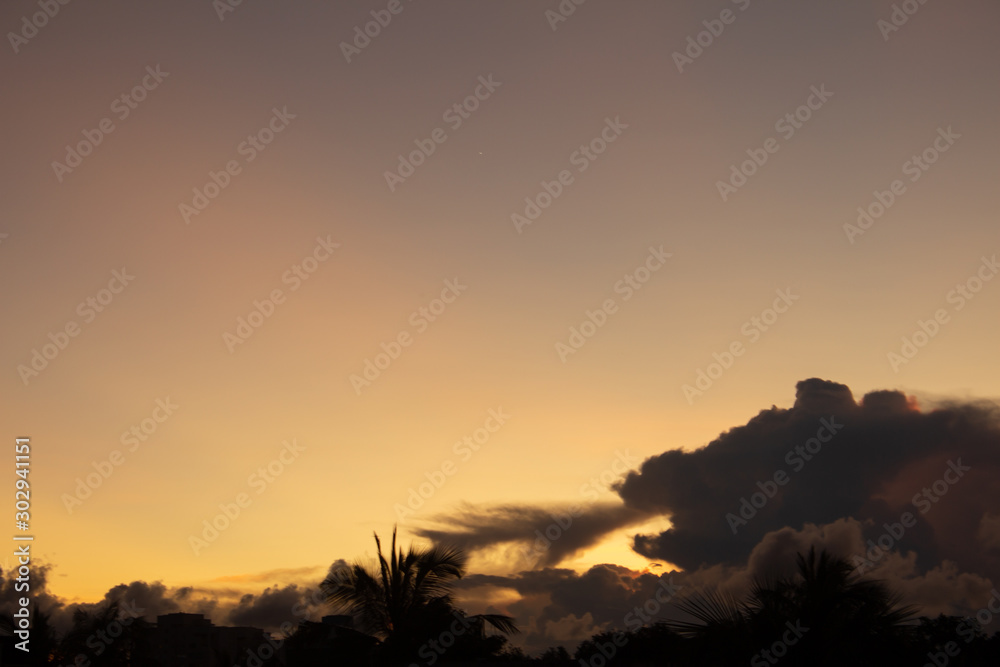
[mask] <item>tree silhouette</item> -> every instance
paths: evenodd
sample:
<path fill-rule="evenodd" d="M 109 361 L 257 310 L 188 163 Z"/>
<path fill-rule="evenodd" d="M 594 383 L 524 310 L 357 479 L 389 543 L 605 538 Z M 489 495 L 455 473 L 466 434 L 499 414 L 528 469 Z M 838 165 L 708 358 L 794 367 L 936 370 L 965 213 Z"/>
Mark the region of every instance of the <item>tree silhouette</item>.
<path fill-rule="evenodd" d="M 567 650 L 561 646 L 548 648 L 539 658 L 539 661 L 544 664 L 560 666 L 568 664 L 572 664 L 570 656 Z"/>
<path fill-rule="evenodd" d="M 419 651 L 438 653 L 437 645 L 445 648 L 455 658 L 479 651 L 494 654 L 504 647 L 505 638 L 486 636 L 487 625 L 505 635 L 519 632 L 512 617 L 497 614 L 467 615 L 455 607 L 451 591 L 455 581 L 465 574 L 467 558 L 459 549 L 434 547 L 420 550 L 410 547 L 406 552 L 396 547 L 396 530 L 394 526 L 389 558 L 384 557 L 379 536 L 374 535 L 378 554 L 377 567 L 371 569 L 359 561 L 345 571 L 332 569 L 321 585 L 328 603 L 354 617 L 360 629 L 381 640 L 379 659 L 388 663 L 415 657 Z"/>
<path fill-rule="evenodd" d="M 72 627 L 59 643 L 55 652 L 56 664 L 78 664 L 77 656 L 83 656 L 91 667 L 136 667 L 150 665 L 153 652 L 151 644 L 151 625 L 141 618 L 133 618 L 127 614 L 119 599 L 108 603 L 103 603 L 90 612 L 78 608 L 74 611 Z"/>
<path fill-rule="evenodd" d="M 901 658 L 900 652 L 909 646 L 916 608 L 900 606 L 900 599 L 881 582 L 858 577 L 847 561 L 824 552 L 818 555 L 813 547 L 808 554 L 797 554 L 797 576 L 755 581 L 746 599 L 739 601 L 715 590 L 681 601 L 677 606 L 696 620 L 669 623 L 672 628 L 692 640 L 707 661 L 745 661 L 759 654 L 766 665 L 769 660 L 760 652 L 777 650 L 785 665 L 844 665 L 890 664 Z"/>

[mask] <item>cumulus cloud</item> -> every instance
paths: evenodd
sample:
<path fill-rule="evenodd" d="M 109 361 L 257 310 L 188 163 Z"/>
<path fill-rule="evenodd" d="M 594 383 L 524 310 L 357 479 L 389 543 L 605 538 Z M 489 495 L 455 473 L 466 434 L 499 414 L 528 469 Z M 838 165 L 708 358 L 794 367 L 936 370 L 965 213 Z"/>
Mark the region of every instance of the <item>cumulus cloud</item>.
<path fill-rule="evenodd" d="M 615 487 L 625 506 L 601 505 L 575 538 L 570 530 L 548 550 L 539 570 L 504 576 L 473 576 L 463 583 L 467 597 L 487 599 L 486 589 L 517 594 L 503 609 L 528 621 L 528 645 L 543 648 L 571 629 L 621 627 L 626 613 L 648 597 L 650 582 L 671 575 L 689 591 L 714 588 L 740 596 L 754 578 L 792 574 L 797 553 L 822 548 L 862 566 L 859 571 L 881 579 L 928 615 L 974 613 L 989 600 L 1000 573 L 1000 410 L 995 402 L 934 397 L 923 409 L 915 398 L 893 390 L 870 391 L 859 402 L 846 385 L 814 378 L 797 383 L 795 404 L 789 409 L 770 407 L 696 451 L 673 449 L 647 460 Z M 552 508 L 517 506 L 463 508 L 439 521 L 449 523 L 448 529 L 417 531 L 425 537 L 478 551 L 503 542 L 529 546 L 536 530 L 552 523 Z M 634 535 L 631 547 L 641 555 L 681 566 L 683 571 L 659 575 L 603 564 L 581 574 L 553 567 L 611 532 L 655 516 L 668 518 L 671 527 L 658 533 Z M 665 619 L 676 613 L 669 607 L 661 611 Z"/>
<path fill-rule="evenodd" d="M 1000 410 L 995 404 L 950 402 L 922 412 L 913 400 L 897 391 L 875 391 L 856 402 L 847 386 L 815 378 L 798 383 L 795 405 L 789 409 L 770 408 L 696 451 L 671 450 L 645 461 L 638 472 L 630 473 L 618 489 L 627 506 L 668 516 L 673 526 L 657 535 L 636 535 L 633 549 L 647 557 L 667 560 L 690 570 L 712 564 L 742 564 L 767 535 L 789 528 L 798 531 L 808 524 L 829 525 L 850 517 L 860 522 L 866 539 L 883 540 L 889 551 L 914 551 L 920 570 L 926 572 L 948 559 L 993 579 L 1000 577 L 1000 553 L 993 547 L 997 540 L 995 507 L 1000 506 L 1000 487 L 995 482 L 1000 464 Z M 913 525 L 891 541 L 883 536 L 906 512 L 913 516 Z"/>
<path fill-rule="evenodd" d="M 99 601 L 86 603 L 70 602 L 50 591 L 49 582 L 53 566 L 34 559 L 30 570 L 31 598 L 35 608 L 49 615 L 52 627 L 59 633 L 65 633 L 73 626 L 73 614 L 78 611 L 93 613 L 114 602 L 128 602 L 130 609 L 137 609 L 146 621 L 155 622 L 157 616 L 178 612 L 202 614 L 217 625 L 252 626 L 276 633 L 285 622 L 296 624 L 302 620 L 317 620 L 329 611 L 317 586 L 325 568 L 299 568 L 288 572 L 302 575 L 320 573 L 313 587 L 294 584 L 267 587 L 261 593 L 247 593 L 245 588 L 259 581 L 272 581 L 281 571 L 222 578 L 230 586 L 219 588 L 197 587 L 169 587 L 160 582 L 135 581 L 112 586 Z M 17 572 L 0 569 L 0 615 L 10 615 L 16 608 L 16 599 L 24 594 L 15 590 Z M 347 562 L 338 559 L 330 568 L 345 567 Z"/>
<path fill-rule="evenodd" d="M 795 555 L 813 548 L 843 555 L 863 552 L 867 548 L 862 523 L 854 519 L 841 519 L 826 525 L 807 524 L 800 530 L 784 527 L 766 534 L 740 565 L 715 564 L 686 571 L 642 572 L 611 564 L 596 565 L 581 574 L 565 568 L 547 568 L 508 575 L 471 575 L 459 582 L 459 602 L 474 611 L 498 611 L 516 616 L 525 633 L 516 640 L 533 653 L 558 644 L 573 646 L 597 632 L 619 629 L 635 629 L 639 624 L 669 620 L 690 620 L 674 603 L 686 596 L 713 589 L 737 598 L 745 594 L 754 580 L 793 575 L 796 568 Z M 881 558 L 867 574 L 884 582 L 908 604 L 916 604 L 924 615 L 933 617 L 939 614 L 973 615 L 989 601 L 995 587 L 988 578 L 963 570 L 955 563 L 947 560 L 924 572 L 917 566 L 915 553 L 894 551 Z M 500 609 L 484 608 L 488 600 L 509 599 Z"/>
<path fill-rule="evenodd" d="M 29 581 L 32 602 L 35 607 L 53 615 L 64 613 L 65 604 L 63 600 L 49 591 L 49 580 L 52 570 L 52 565 L 35 560 L 30 566 Z M 0 615 L 7 616 L 12 614 L 19 608 L 18 599 L 24 596 L 24 592 L 17 590 L 19 582 L 16 559 L 8 559 L 4 567 L 0 568 Z"/>
<path fill-rule="evenodd" d="M 499 611 L 515 616 L 524 629 L 523 639 L 525 647 L 532 651 L 539 651 L 549 646 L 579 642 L 593 634 L 611 628 L 637 627 L 648 620 L 667 618 L 671 601 L 683 592 L 680 579 L 683 575 L 677 572 L 657 573 L 636 571 L 616 564 L 600 564 L 581 574 L 569 569 L 548 567 L 536 570 L 527 570 L 511 575 L 470 575 L 459 582 L 459 600 L 475 612 L 483 611 L 468 602 L 487 597 L 476 595 L 483 590 L 516 592 L 516 597 Z"/>
<path fill-rule="evenodd" d="M 296 624 L 300 621 L 325 612 L 324 602 L 325 596 L 318 588 L 305 588 L 293 584 L 283 587 L 274 587 L 268 588 L 258 595 L 248 594 L 242 596 L 237 604 L 229 610 L 227 617 L 228 625 L 256 627 L 275 632 L 285 623 Z"/>
<path fill-rule="evenodd" d="M 847 386 L 819 379 L 800 381 L 792 408 L 768 408 L 696 451 L 670 450 L 646 460 L 614 487 L 622 500 L 620 504 L 463 506 L 414 530 L 416 535 L 471 552 L 503 551 L 509 555 L 510 575 L 470 574 L 459 582 L 458 601 L 472 613 L 495 612 L 515 615 L 525 632 L 516 639 L 532 651 L 582 640 L 593 633 L 646 621 L 678 618 L 676 607 L 662 601 L 666 591 L 717 589 L 739 597 L 754 578 L 787 575 L 794 570 L 795 554 L 816 547 L 864 564 L 864 572 L 883 580 L 926 615 L 973 614 L 987 603 L 1000 580 L 1000 406 L 987 401 L 936 399 L 925 407 L 899 391 L 874 391 L 857 401 Z M 133 599 L 149 618 L 175 611 L 204 613 L 218 624 L 254 626 L 274 630 L 290 618 L 317 618 L 327 611 L 310 580 L 317 570 L 309 567 L 293 576 L 240 576 L 218 581 L 227 588 L 169 588 L 160 583 L 134 582 L 111 588 L 102 603 L 120 598 Z M 658 533 L 633 535 L 632 546 L 640 555 L 680 566 L 678 571 L 637 571 L 614 564 L 595 565 L 582 574 L 556 566 L 616 531 L 647 522 L 652 517 L 668 518 L 670 527 Z M 55 626 L 68 626 L 74 609 L 94 606 L 68 603 L 48 591 L 49 566 L 35 564 L 32 590 L 39 608 L 52 613 Z M 15 595 L 10 572 L 0 573 L 0 612 L 11 609 Z M 245 593 L 253 586 L 268 586 L 260 593 Z"/>

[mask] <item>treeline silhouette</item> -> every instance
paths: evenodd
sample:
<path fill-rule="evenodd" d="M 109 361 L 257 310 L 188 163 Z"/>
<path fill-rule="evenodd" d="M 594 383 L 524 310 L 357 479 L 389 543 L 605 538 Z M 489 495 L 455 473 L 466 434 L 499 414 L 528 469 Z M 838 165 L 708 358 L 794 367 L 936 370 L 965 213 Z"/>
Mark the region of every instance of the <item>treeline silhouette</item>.
<path fill-rule="evenodd" d="M 975 619 L 951 616 L 917 617 L 917 609 L 905 606 L 882 582 L 856 575 L 848 561 L 825 552 L 797 553 L 797 572 L 792 576 L 756 580 L 746 596 L 739 600 L 713 590 L 695 593 L 676 601 L 676 606 L 689 620 L 660 621 L 633 631 L 612 630 L 595 635 L 571 651 L 555 646 L 531 658 L 507 639 L 519 630 L 513 618 L 501 615 L 469 615 L 455 605 L 451 588 L 466 572 L 466 556 L 458 550 L 443 548 L 397 550 L 394 530 L 390 555 L 385 557 L 377 534 L 378 560 L 373 566 L 362 563 L 331 571 L 320 586 L 331 609 L 344 615 L 327 617 L 323 623 L 303 621 L 273 644 L 274 650 L 227 654 L 217 648 L 213 654 L 185 658 L 158 640 L 153 626 L 140 618 L 121 627 L 119 635 L 96 655 L 92 637 L 122 617 L 118 602 L 104 605 L 92 612 L 76 611 L 71 631 L 60 637 L 52 631 L 44 614 L 35 615 L 29 659 L 13 663 L 8 652 L 2 665 L 73 665 L 77 667 L 284 667 L 355 666 L 360 667 L 469 666 L 482 664 L 609 667 L 770 665 L 823 667 L 903 665 L 945 667 L 1000 665 L 1000 635 L 988 636 Z M 11 630 L 9 617 L 0 631 Z"/>

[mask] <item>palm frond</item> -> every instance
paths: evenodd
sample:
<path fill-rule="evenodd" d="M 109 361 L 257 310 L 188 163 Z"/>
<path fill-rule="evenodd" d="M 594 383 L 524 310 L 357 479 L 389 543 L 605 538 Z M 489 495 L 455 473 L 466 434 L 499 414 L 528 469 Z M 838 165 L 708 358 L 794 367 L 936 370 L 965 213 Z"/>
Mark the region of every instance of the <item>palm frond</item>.
<path fill-rule="evenodd" d="M 436 625 L 449 623 L 453 614 L 457 613 L 451 593 L 454 582 L 465 574 L 467 557 L 460 549 L 449 547 L 434 547 L 427 549 L 402 548 L 397 545 L 397 530 L 394 526 L 389 553 L 384 553 L 378 533 L 374 535 L 377 551 L 377 564 L 356 563 L 347 570 L 331 571 L 320 585 L 328 604 L 353 616 L 364 630 L 388 644 L 395 644 L 428 632 L 437 632 Z M 502 633 L 510 634 L 518 631 L 512 617 L 495 614 L 473 617 L 481 635 L 486 624 Z"/>
<path fill-rule="evenodd" d="M 517 634 L 521 631 L 517 626 L 513 617 L 497 614 L 481 614 L 474 617 L 482 622 L 491 626 L 498 631 L 504 634 L 509 635 Z"/>
<path fill-rule="evenodd" d="M 686 636 L 703 633 L 708 630 L 737 627 L 745 624 L 748 616 L 749 611 L 744 604 L 735 599 L 732 595 L 715 590 L 710 590 L 705 592 L 682 599 L 677 604 L 677 608 L 695 618 L 698 622 L 673 621 L 667 622 L 667 626 Z"/>

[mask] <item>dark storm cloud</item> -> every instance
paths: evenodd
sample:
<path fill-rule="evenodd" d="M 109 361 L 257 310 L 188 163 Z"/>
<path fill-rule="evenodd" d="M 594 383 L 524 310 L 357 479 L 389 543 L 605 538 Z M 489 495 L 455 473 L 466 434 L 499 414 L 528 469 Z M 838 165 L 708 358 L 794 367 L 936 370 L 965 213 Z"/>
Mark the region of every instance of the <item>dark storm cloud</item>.
<path fill-rule="evenodd" d="M 268 588 L 258 595 L 245 594 L 229 612 L 227 618 L 228 624 L 236 626 L 248 626 L 262 628 L 268 630 L 276 630 L 286 623 L 297 624 L 301 620 L 311 617 L 315 611 L 322 607 L 324 597 L 318 589 L 309 589 L 292 584 L 284 587 Z"/>
<path fill-rule="evenodd" d="M 949 402 L 924 412 L 898 391 L 875 391 L 856 402 L 847 386 L 812 378 L 798 383 L 795 405 L 789 409 L 770 408 L 696 451 L 672 450 L 644 461 L 639 472 L 630 473 L 617 490 L 629 507 L 669 517 L 672 527 L 657 535 L 636 535 L 633 548 L 647 557 L 667 560 L 689 570 L 704 565 L 745 563 L 750 553 L 768 534 L 788 527 L 799 531 L 808 523 L 823 525 L 851 517 L 861 522 L 867 538 L 878 539 L 908 512 L 914 520 L 898 539 L 893 537 L 890 551 L 915 551 L 920 568 L 928 570 L 947 558 L 961 563 L 965 569 L 1000 578 L 999 488 L 995 482 L 1000 464 L 1000 411 L 995 404 Z"/>
<path fill-rule="evenodd" d="M 127 602 L 147 620 L 154 621 L 158 615 L 180 612 L 182 608 L 176 599 L 179 591 L 172 591 L 160 582 L 134 581 L 128 584 L 120 584 L 111 588 L 106 592 L 103 600 L 95 605 L 77 605 L 88 610 L 102 604 L 108 604 L 118 601 Z"/>
<path fill-rule="evenodd" d="M 61 613 L 65 606 L 62 600 L 50 592 L 48 582 L 52 569 L 50 564 L 35 561 L 31 563 L 28 582 L 18 582 L 18 564 L 16 558 L 7 558 L 6 566 L 0 567 L 0 615 L 9 616 L 19 608 L 18 599 L 25 596 L 23 585 L 27 583 L 30 587 L 31 604 L 37 609 L 41 609 L 54 615 Z"/>
<path fill-rule="evenodd" d="M 947 558 L 963 563 L 964 567 L 1000 580 L 1000 488 L 993 483 L 1000 466 L 1000 407 L 990 402 L 938 401 L 933 409 L 922 410 L 902 392 L 885 390 L 869 392 L 859 403 L 845 385 L 813 378 L 798 383 L 795 403 L 791 409 L 769 408 L 696 451 L 671 450 L 647 460 L 616 487 L 626 505 L 594 504 L 563 531 L 558 521 L 570 508 L 517 505 L 460 508 L 454 513 L 433 519 L 447 528 L 416 528 L 415 534 L 472 551 L 508 544 L 523 556 L 514 567 L 551 566 L 596 543 L 603 535 L 655 515 L 669 518 L 673 526 L 658 535 L 637 535 L 633 546 L 641 555 L 677 564 L 689 571 L 704 566 L 745 564 L 752 551 L 769 534 L 787 527 L 802 532 L 807 525 L 826 526 L 843 519 L 857 519 L 865 537 L 876 541 L 908 511 L 914 521 L 887 551 L 914 551 L 924 572 Z"/>
<path fill-rule="evenodd" d="M 30 596 L 34 608 L 50 615 L 51 625 L 62 634 L 72 628 L 74 611 L 94 613 L 115 602 L 122 603 L 148 621 L 155 623 L 157 616 L 177 612 L 202 614 L 218 625 L 254 626 L 276 633 L 284 623 L 298 624 L 301 620 L 316 620 L 329 611 L 318 588 L 293 584 L 265 588 L 260 594 L 245 593 L 246 588 L 199 588 L 191 587 L 171 588 L 160 582 L 135 581 L 111 587 L 100 601 L 92 603 L 72 603 L 50 593 L 48 583 L 53 567 L 45 562 L 34 561 L 30 573 Z M 17 570 L 0 570 L 0 615 L 9 615 L 16 609 L 17 601 L 25 593 L 16 591 Z M 347 567 L 346 561 L 337 560 L 330 569 Z M 317 568 L 302 568 L 303 573 Z"/>
<path fill-rule="evenodd" d="M 469 575 L 458 582 L 459 596 L 463 601 L 487 599 L 482 591 L 515 590 L 521 598 L 501 610 L 523 621 L 526 646 L 535 651 L 563 642 L 571 644 L 595 633 L 611 629 L 635 629 L 641 624 L 684 617 L 675 605 L 676 601 L 689 594 L 706 589 L 720 589 L 739 596 L 755 576 L 790 574 L 794 565 L 795 551 L 807 550 L 811 546 L 839 553 L 847 553 L 861 548 L 860 526 L 855 522 L 842 521 L 821 528 L 810 524 L 802 531 L 787 529 L 770 534 L 751 552 L 747 565 L 735 566 L 716 565 L 687 572 L 646 570 L 639 572 L 616 564 L 599 564 L 582 573 L 567 569 L 550 567 L 508 575 Z"/>
<path fill-rule="evenodd" d="M 447 528 L 414 528 L 413 532 L 438 544 L 446 544 L 460 548 L 470 553 L 502 545 L 515 546 L 519 567 L 551 566 L 594 544 L 604 535 L 617 529 L 640 522 L 648 517 L 647 511 L 617 504 L 595 503 L 587 505 L 569 505 L 542 507 L 522 505 L 506 505 L 483 507 L 465 505 L 453 514 L 435 517 L 432 522 L 446 524 Z"/>
<path fill-rule="evenodd" d="M 922 407 L 899 391 L 873 391 L 857 402 L 847 386 L 818 379 L 800 381 L 792 409 L 769 408 L 696 451 L 671 450 L 647 460 L 616 487 L 630 512 L 604 504 L 593 521 L 583 524 L 580 539 L 554 542 L 540 569 L 507 576 L 471 575 L 461 582 L 463 597 L 486 600 L 490 589 L 514 589 L 521 597 L 503 610 L 528 621 L 525 635 L 529 646 L 539 648 L 614 627 L 628 627 L 630 614 L 645 603 L 657 583 L 668 578 L 686 593 L 715 588 L 741 597 L 754 578 L 793 574 L 796 553 L 823 548 L 860 566 L 858 572 L 880 578 L 926 615 L 974 613 L 988 602 L 1000 577 L 1000 486 L 995 484 L 1000 466 L 1000 408 L 992 402 L 935 399 L 933 406 Z M 553 522 L 548 508 L 506 506 L 492 509 L 471 509 L 448 517 L 450 529 L 416 531 L 425 537 L 475 550 L 511 541 L 525 547 L 535 530 Z M 549 567 L 614 530 L 652 516 L 669 517 L 671 528 L 657 535 L 636 535 L 633 547 L 642 555 L 680 565 L 685 571 L 665 574 L 638 573 L 616 565 L 599 565 L 582 574 Z M 672 604 L 660 610 L 659 619 L 677 616 Z M 524 560 L 511 564 L 526 571 Z"/>
<path fill-rule="evenodd" d="M 78 610 L 93 613 L 115 601 L 127 603 L 126 609 L 135 611 L 148 620 L 154 621 L 157 614 L 169 613 L 182 610 L 172 598 L 176 595 L 158 582 L 153 583 L 139 582 L 118 585 L 108 590 L 102 600 L 94 603 L 72 603 L 50 592 L 50 582 L 53 569 L 51 564 L 33 558 L 27 580 L 18 582 L 19 574 L 15 566 L 0 571 L 0 615 L 9 617 L 18 607 L 18 598 L 26 596 L 30 598 L 32 609 L 48 614 L 50 625 L 59 633 L 65 633 L 73 626 L 73 614 Z M 199 606 L 209 613 L 214 603 L 210 600 L 200 599 L 188 606 Z M 19 589 L 25 582 L 30 586 L 30 590 Z"/>
<path fill-rule="evenodd" d="M 668 615 L 672 603 L 683 591 L 680 572 L 661 573 L 639 572 L 617 565 L 601 563 L 580 574 L 568 569 L 552 568 L 521 572 L 511 576 L 469 575 L 460 582 L 459 587 L 464 594 L 481 587 L 512 589 L 522 596 L 520 600 L 509 605 L 506 610 L 524 623 L 526 645 L 532 650 L 539 650 L 566 640 L 567 636 L 576 634 L 581 638 L 610 627 L 633 629 L 653 619 L 660 619 Z"/>
<path fill-rule="evenodd" d="M 855 519 L 841 519 L 826 525 L 806 524 L 800 531 L 787 527 L 766 534 L 740 566 L 717 564 L 683 572 L 634 571 L 618 565 L 600 564 L 581 574 L 568 569 L 548 568 L 509 575 L 469 575 L 458 583 L 460 602 L 480 605 L 501 590 L 515 590 L 520 598 L 498 611 L 514 615 L 523 625 L 525 646 L 536 652 L 561 642 L 571 646 L 595 633 L 615 629 L 636 629 L 638 622 L 690 619 L 676 607 L 677 600 L 709 590 L 718 590 L 740 598 L 756 578 L 792 575 L 795 571 L 795 556 L 813 547 L 843 556 L 865 550 L 863 526 Z M 907 604 L 916 604 L 927 617 L 943 614 L 973 615 L 990 601 L 995 587 L 990 580 L 978 574 L 962 571 L 954 562 L 946 561 L 923 573 L 918 569 L 914 553 L 904 555 L 894 552 L 881 559 L 871 574 L 902 595 Z"/>

